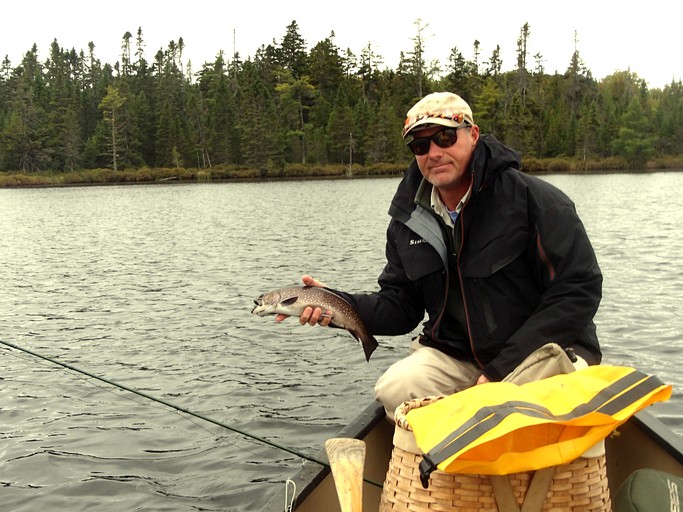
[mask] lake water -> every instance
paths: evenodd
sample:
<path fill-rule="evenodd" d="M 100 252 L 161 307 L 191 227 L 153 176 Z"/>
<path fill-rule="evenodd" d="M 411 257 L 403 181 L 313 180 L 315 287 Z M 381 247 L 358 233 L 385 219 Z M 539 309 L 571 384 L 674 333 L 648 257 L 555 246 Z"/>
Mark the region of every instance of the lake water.
<path fill-rule="evenodd" d="M 404 355 L 410 336 L 380 338 L 380 347 L 367 364 L 360 346 L 344 331 L 300 326 L 292 319 L 282 324 L 250 315 L 253 298 L 266 290 L 297 283 L 302 273 L 310 273 L 336 288 L 352 291 L 373 290 L 382 265 L 388 205 L 398 178 L 344 180 L 0 190 L 0 253 L 2 289 L 0 296 L 0 339 L 206 416 L 238 432 L 188 415 L 20 351 L 0 345 L 0 505 L 1 511 L 68 510 L 128 511 L 259 510 L 298 468 L 303 459 L 250 437 L 255 436 L 313 457 L 327 438 L 332 436 L 370 401 L 374 381 L 391 362 Z M 556 175 L 545 177 L 572 197 L 591 237 L 604 274 L 604 297 L 596 320 L 607 363 L 634 366 L 675 386 L 673 399 L 650 410 L 683 436 L 683 375 L 678 369 L 683 335 L 683 288 L 677 262 L 683 253 L 683 173 L 646 174 Z"/>

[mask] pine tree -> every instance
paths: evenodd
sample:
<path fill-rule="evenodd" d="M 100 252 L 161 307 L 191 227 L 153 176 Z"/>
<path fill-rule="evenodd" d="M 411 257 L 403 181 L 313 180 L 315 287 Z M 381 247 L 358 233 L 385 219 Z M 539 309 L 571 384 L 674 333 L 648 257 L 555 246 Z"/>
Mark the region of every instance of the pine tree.
<path fill-rule="evenodd" d="M 282 77 L 282 83 L 278 84 L 275 89 L 279 100 L 280 115 L 283 120 L 290 146 L 291 161 L 300 161 L 305 165 L 307 154 L 307 132 L 311 130 L 308 121 L 308 112 L 317 94 L 317 90 L 309 81 L 307 75 L 297 80 L 286 69 Z"/>
<path fill-rule="evenodd" d="M 286 29 L 286 33 L 283 37 L 279 49 L 279 63 L 284 69 L 289 70 L 294 79 L 299 79 L 308 73 L 308 57 L 306 51 L 306 44 L 299 32 L 299 28 L 297 23 L 294 19 Z"/>
<path fill-rule="evenodd" d="M 330 161 L 341 163 L 350 163 L 349 150 L 349 146 L 354 128 L 353 111 L 348 105 L 345 91 L 340 87 L 327 125 L 327 132 L 328 136 Z"/>
<path fill-rule="evenodd" d="M 127 99 L 120 93 L 119 89 L 111 85 L 107 89 L 107 94 L 102 100 L 100 104 L 100 108 L 103 112 L 103 118 L 110 126 L 110 146 L 112 161 L 112 167 L 115 172 L 118 168 L 119 135 L 121 128 L 120 111 Z"/>
<path fill-rule="evenodd" d="M 45 84 L 42 73 L 42 68 L 37 58 L 37 48 L 34 44 L 31 51 L 27 52 L 24 57 L 13 82 L 13 91 L 9 94 L 8 109 L 5 115 L 0 140 L 0 152 L 2 156 L 4 168 L 32 172 L 49 168 L 50 159 L 48 126 L 46 122 L 47 115 L 42 105 L 45 100 Z"/>
<path fill-rule="evenodd" d="M 343 67 L 343 60 L 339 53 L 339 50 L 334 43 L 334 31 L 329 37 L 318 43 L 312 49 L 309 56 L 309 75 L 311 84 L 318 90 L 321 96 L 327 99 L 333 99 L 345 75 Z"/>
<path fill-rule="evenodd" d="M 655 139 L 652 135 L 650 124 L 643 110 L 640 100 L 634 97 L 630 101 L 628 109 L 622 116 L 621 121 L 621 126 L 617 137 L 614 141 L 614 147 L 617 153 L 624 157 L 632 168 L 637 169 L 644 168 L 646 162 L 654 153 L 654 147 Z"/>

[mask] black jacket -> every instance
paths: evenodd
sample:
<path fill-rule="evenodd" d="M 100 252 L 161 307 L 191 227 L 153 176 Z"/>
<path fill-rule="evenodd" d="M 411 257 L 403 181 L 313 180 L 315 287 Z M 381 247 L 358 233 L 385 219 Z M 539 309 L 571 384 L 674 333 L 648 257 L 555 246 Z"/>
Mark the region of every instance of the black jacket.
<path fill-rule="evenodd" d="M 387 264 L 379 278 L 380 292 L 361 295 L 344 294 L 355 306 L 370 332 L 379 335 L 395 335 L 409 333 L 426 317 L 421 341 L 456 357 L 472 359 L 492 381 L 501 380 L 534 350 L 549 342 L 572 348 L 591 364 L 600 363 L 601 355 L 593 319 L 601 298 L 602 276 L 592 247 L 572 201 L 558 189 L 544 181 L 520 172 L 517 154 L 490 135 L 482 135 L 475 149 L 470 167 L 473 177 L 472 194 L 459 216 L 462 239 L 457 265 L 465 307 L 469 341 L 441 339 L 439 334 L 449 281 L 451 277 L 447 263 L 448 251 L 442 226 L 432 211 L 415 203 L 416 192 L 423 180 L 415 161 L 409 167 L 392 200 L 386 247 Z"/>

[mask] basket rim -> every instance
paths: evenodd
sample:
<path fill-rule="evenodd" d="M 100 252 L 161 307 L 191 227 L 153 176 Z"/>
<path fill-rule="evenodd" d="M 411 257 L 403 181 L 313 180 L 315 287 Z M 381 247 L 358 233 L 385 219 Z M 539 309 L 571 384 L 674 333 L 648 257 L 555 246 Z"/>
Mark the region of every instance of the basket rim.
<path fill-rule="evenodd" d="M 445 395 L 440 395 L 436 396 L 432 396 L 405 401 L 397 407 L 394 413 L 395 425 L 403 429 L 412 432 L 412 428 L 407 421 L 407 415 L 411 410 L 426 406 L 444 398 L 445 398 Z"/>

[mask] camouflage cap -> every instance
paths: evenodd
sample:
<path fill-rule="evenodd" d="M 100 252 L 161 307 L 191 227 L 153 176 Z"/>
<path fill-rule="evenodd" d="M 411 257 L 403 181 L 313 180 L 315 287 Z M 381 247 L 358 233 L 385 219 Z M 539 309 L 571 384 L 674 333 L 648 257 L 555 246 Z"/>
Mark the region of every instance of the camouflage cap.
<path fill-rule="evenodd" d="M 403 131 L 403 138 L 405 139 L 411 131 L 418 127 L 428 125 L 439 125 L 456 128 L 465 125 L 473 125 L 474 123 L 471 109 L 467 103 L 458 95 L 450 92 L 435 92 L 426 96 L 416 103 L 407 113 Z"/>

